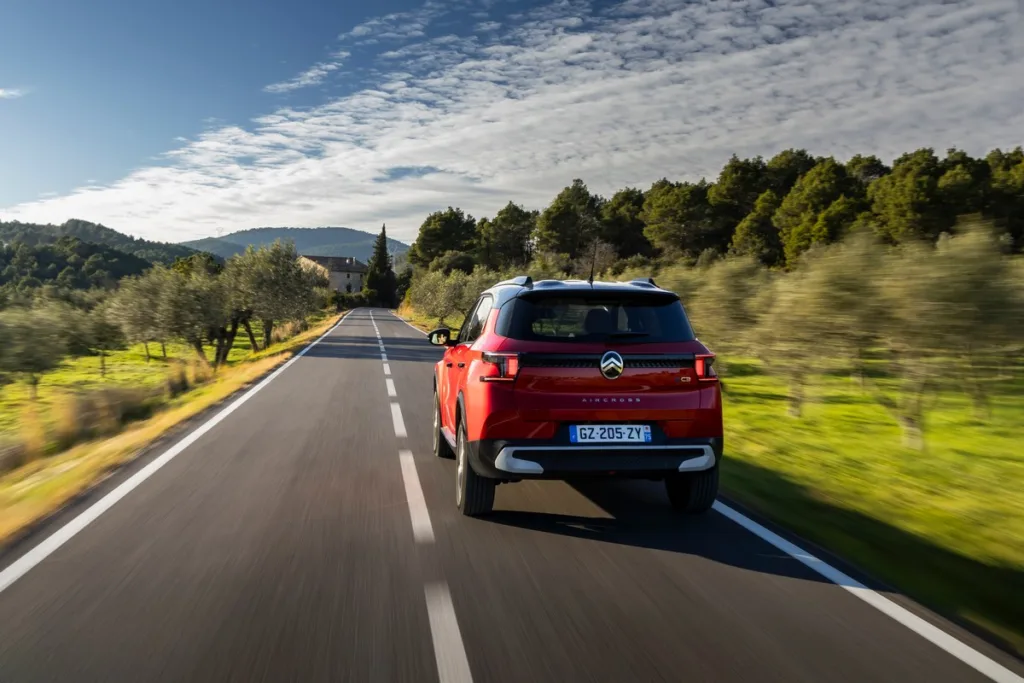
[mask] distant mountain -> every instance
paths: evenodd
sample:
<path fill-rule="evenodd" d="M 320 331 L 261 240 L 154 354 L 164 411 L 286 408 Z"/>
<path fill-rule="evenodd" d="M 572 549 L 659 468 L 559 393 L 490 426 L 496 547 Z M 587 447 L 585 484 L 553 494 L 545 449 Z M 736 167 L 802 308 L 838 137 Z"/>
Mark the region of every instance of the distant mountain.
<path fill-rule="evenodd" d="M 88 243 L 109 247 L 152 263 L 172 264 L 178 257 L 189 257 L 198 251 L 183 245 L 150 241 L 129 236 L 102 225 L 75 219 L 71 219 L 60 225 L 13 222 L 0 222 L 0 242 L 24 242 L 30 245 L 40 245 L 53 244 L 62 237 L 69 236 Z"/>
<path fill-rule="evenodd" d="M 326 256 L 351 256 L 365 262 L 371 257 L 376 234 L 343 227 L 302 228 L 271 228 L 267 227 L 239 231 L 220 237 L 213 237 L 181 243 L 186 247 L 209 252 L 224 258 L 243 252 L 248 245 L 259 246 L 272 244 L 276 240 L 293 241 L 299 254 Z M 394 255 L 405 254 L 409 246 L 397 240 L 389 239 L 389 247 Z"/>

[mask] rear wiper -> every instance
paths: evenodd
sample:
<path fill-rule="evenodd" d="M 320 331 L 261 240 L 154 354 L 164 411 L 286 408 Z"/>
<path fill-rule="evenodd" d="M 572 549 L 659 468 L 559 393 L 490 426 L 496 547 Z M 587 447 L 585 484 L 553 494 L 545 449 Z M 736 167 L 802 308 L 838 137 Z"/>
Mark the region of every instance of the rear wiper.
<path fill-rule="evenodd" d="M 617 339 L 626 338 L 632 338 L 645 337 L 650 336 L 649 333 L 643 332 L 620 332 L 618 333 L 613 333 L 609 335 L 609 338 Z"/>

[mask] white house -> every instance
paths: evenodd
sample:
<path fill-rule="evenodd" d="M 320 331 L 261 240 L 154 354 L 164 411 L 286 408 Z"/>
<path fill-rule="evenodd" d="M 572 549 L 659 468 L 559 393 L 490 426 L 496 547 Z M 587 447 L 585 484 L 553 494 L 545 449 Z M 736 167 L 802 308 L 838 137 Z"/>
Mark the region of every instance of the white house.
<path fill-rule="evenodd" d="M 343 293 L 353 293 L 361 291 L 365 275 L 367 271 L 367 266 L 353 257 L 306 255 L 301 255 L 300 261 L 318 268 L 328 276 L 331 289 Z"/>

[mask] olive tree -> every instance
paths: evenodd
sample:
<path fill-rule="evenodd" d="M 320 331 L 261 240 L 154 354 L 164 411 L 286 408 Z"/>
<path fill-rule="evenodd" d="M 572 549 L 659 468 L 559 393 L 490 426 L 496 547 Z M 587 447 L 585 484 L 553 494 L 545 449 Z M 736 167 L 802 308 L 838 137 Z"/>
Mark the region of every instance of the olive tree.
<path fill-rule="evenodd" d="M 66 343 L 60 332 L 60 320 L 54 318 L 43 309 L 12 308 L 0 313 L 0 327 L 5 338 L 4 349 L 0 357 L 0 370 L 24 378 L 29 387 L 32 400 L 36 400 L 39 375 L 53 369 L 59 365 L 66 350 Z"/>

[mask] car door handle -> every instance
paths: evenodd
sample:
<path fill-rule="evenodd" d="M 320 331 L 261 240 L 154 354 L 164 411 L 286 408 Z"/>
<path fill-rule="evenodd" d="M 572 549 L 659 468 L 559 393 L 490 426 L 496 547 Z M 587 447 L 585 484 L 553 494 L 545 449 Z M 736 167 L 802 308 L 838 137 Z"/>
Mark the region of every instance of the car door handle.
<path fill-rule="evenodd" d="M 463 362 L 459 362 L 457 366 L 459 368 L 463 368 L 465 367 L 465 363 Z"/>

